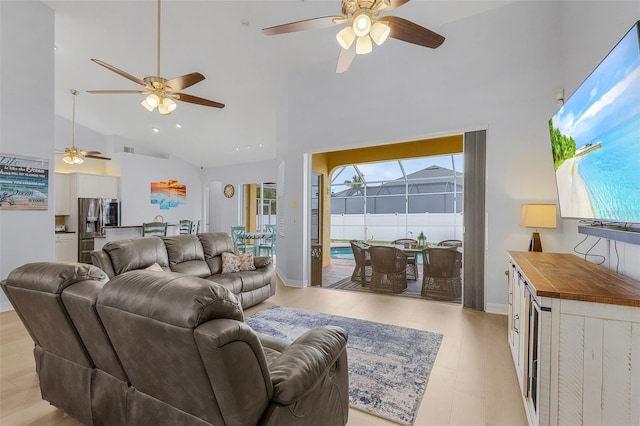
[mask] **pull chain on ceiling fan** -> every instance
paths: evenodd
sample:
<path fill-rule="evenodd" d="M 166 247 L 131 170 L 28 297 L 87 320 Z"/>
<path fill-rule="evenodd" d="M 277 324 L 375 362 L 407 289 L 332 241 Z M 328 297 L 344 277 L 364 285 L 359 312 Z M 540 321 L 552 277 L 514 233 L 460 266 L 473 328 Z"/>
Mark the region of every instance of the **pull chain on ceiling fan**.
<path fill-rule="evenodd" d="M 171 79 L 166 79 L 160 76 L 160 64 L 161 16 L 161 0 L 157 0 L 157 76 L 148 76 L 140 79 L 105 62 L 98 59 L 90 59 L 94 62 L 138 84 L 144 86 L 144 90 L 89 90 L 88 93 L 97 94 L 141 94 L 146 95 L 145 99 L 141 102 L 142 106 L 151 112 L 157 107 L 160 114 L 165 115 L 169 114 L 176 109 L 176 100 L 211 107 L 220 108 L 224 108 L 224 104 L 214 101 L 179 92 L 205 79 L 204 75 L 198 72 L 195 72 Z"/>
<path fill-rule="evenodd" d="M 69 164 L 81 164 L 84 162 L 84 158 L 89 158 L 107 160 L 111 160 L 111 158 L 102 156 L 99 151 L 87 151 L 81 150 L 75 146 L 76 127 L 75 126 L 75 115 L 76 97 L 79 92 L 74 89 L 69 90 L 73 96 L 72 123 L 72 143 L 71 147 L 67 147 L 62 151 L 56 154 L 64 154 L 63 161 Z"/>
<path fill-rule="evenodd" d="M 338 24 L 348 23 L 350 24 L 337 33 L 336 38 L 341 48 L 336 69 L 337 73 L 346 72 L 350 66 L 356 54 L 366 54 L 371 52 L 373 48 L 372 41 L 380 45 L 389 37 L 414 44 L 430 48 L 438 48 L 444 41 L 445 37 L 405 19 L 392 16 L 378 16 L 383 12 L 390 11 L 403 5 L 410 0 L 342 0 L 342 15 L 321 17 L 304 20 L 262 29 L 263 33 L 267 35 L 274 35 L 328 27 Z"/>

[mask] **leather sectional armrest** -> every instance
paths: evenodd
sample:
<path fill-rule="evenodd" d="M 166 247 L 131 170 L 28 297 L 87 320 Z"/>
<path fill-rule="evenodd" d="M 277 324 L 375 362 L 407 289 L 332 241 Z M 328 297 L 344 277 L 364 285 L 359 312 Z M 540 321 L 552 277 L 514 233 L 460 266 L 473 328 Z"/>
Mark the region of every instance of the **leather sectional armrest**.
<path fill-rule="evenodd" d="M 270 374 L 274 389 L 274 396 L 273 401 L 283 405 L 289 405 L 301 399 L 313 390 L 346 349 L 347 337 L 345 330 L 334 326 L 322 326 L 311 330 L 301 336 L 282 352 L 281 356 L 274 360 L 270 367 Z"/>

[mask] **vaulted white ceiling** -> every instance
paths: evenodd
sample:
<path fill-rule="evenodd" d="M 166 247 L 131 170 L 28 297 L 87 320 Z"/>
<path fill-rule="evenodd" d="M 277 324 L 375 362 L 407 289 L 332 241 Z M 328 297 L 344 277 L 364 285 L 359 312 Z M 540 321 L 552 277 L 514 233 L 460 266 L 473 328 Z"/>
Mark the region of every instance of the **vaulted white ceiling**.
<path fill-rule="evenodd" d="M 107 136 L 113 135 L 126 139 L 135 148 L 181 158 L 195 165 L 207 167 L 260 161 L 276 157 L 276 110 L 284 95 L 288 73 L 320 63 L 335 64 L 340 49 L 334 37 L 341 26 L 331 28 L 267 37 L 260 32 L 262 28 L 314 17 L 340 14 L 340 2 L 336 0 L 297 1 L 293 0 L 269 1 L 164 0 L 162 4 L 161 61 L 161 77 L 170 78 L 197 71 L 207 78 L 183 92 L 227 104 L 224 110 L 179 102 L 176 111 L 166 117 L 141 107 L 142 95 L 105 95 L 87 94 L 85 90 L 108 89 L 138 90 L 140 86 L 90 61 L 97 58 L 139 78 L 156 75 L 157 6 L 155 0 L 69 1 L 45 0 L 55 13 L 55 114 L 71 120 L 73 99 L 68 90 L 74 88 L 81 92 L 76 101 L 76 122 Z M 507 4 L 510 1 L 445 1 L 413 0 L 391 13 L 438 32 L 442 25 Z M 356 59 L 347 73 L 367 72 L 366 64 Z M 409 53 L 417 55 L 429 54 L 429 49 L 414 45 Z M 385 55 L 385 49 L 394 47 L 391 42 L 373 50 L 372 55 Z M 84 149 L 96 149 L 78 140 L 77 145 Z"/>

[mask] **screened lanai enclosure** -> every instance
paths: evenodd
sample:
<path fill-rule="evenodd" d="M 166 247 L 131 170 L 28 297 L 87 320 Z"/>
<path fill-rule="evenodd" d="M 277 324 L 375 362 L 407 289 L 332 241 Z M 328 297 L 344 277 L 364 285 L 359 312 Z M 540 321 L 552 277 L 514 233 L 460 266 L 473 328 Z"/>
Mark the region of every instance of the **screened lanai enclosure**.
<path fill-rule="evenodd" d="M 334 170 L 331 176 L 331 240 L 354 240 L 391 241 L 402 238 L 417 238 L 422 232 L 430 243 L 449 239 L 462 241 L 463 211 L 463 154 L 448 155 L 342 166 Z"/>

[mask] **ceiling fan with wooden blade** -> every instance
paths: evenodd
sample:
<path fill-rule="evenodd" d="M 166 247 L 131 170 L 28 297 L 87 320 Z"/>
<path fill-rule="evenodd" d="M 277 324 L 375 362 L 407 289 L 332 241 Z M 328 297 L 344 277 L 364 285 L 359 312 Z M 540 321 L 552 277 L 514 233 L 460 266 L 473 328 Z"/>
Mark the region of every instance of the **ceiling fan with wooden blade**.
<path fill-rule="evenodd" d="M 342 0 L 342 16 L 326 16 L 288 23 L 263 29 L 263 33 L 267 35 L 274 35 L 329 27 L 340 24 L 349 23 L 342 30 L 337 33 L 336 38 L 341 47 L 336 70 L 337 74 L 347 71 L 356 55 L 370 53 L 373 47 L 372 41 L 380 45 L 389 37 L 410 43 L 434 49 L 440 46 L 446 40 L 443 36 L 412 22 L 402 18 L 391 16 L 381 16 L 379 14 L 398 8 L 410 0 Z"/>
<path fill-rule="evenodd" d="M 146 96 L 142 103 L 145 108 L 152 112 L 157 106 L 159 114 L 166 115 L 175 110 L 176 106 L 175 100 L 205 106 L 219 108 L 225 108 L 224 104 L 219 102 L 206 99 L 195 96 L 182 93 L 180 91 L 204 80 L 205 76 L 198 72 L 195 72 L 170 79 L 160 77 L 160 45 L 161 23 L 161 0 L 157 0 L 157 76 L 148 76 L 141 79 L 103 61 L 98 59 L 90 59 L 95 63 L 104 67 L 144 87 L 144 89 L 134 90 L 88 90 L 87 92 L 93 94 L 141 94 Z"/>
<path fill-rule="evenodd" d="M 112 159 L 101 155 L 101 152 L 97 151 L 88 151 L 79 149 L 75 145 L 75 99 L 79 92 L 74 89 L 69 90 L 73 96 L 72 125 L 72 143 L 70 147 L 65 147 L 64 151 L 59 151 L 55 153 L 64 155 L 63 160 L 64 161 L 69 164 L 82 164 L 85 158 L 88 158 L 104 160 L 110 160 Z"/>

